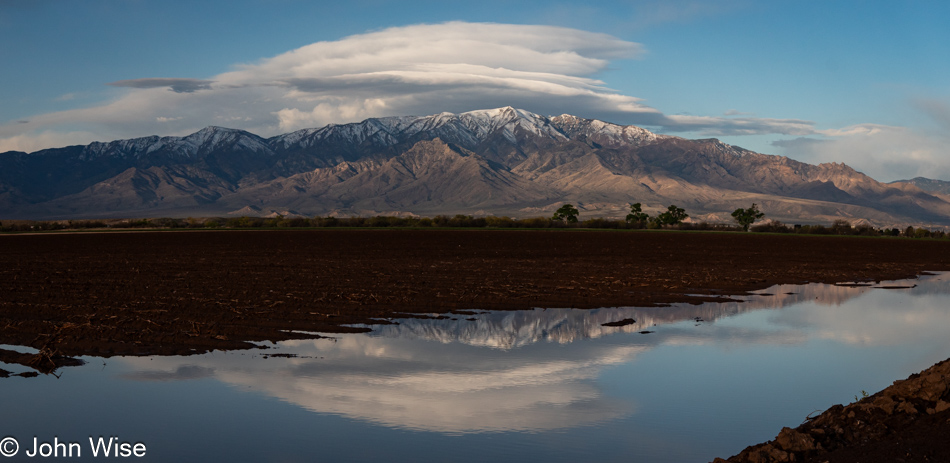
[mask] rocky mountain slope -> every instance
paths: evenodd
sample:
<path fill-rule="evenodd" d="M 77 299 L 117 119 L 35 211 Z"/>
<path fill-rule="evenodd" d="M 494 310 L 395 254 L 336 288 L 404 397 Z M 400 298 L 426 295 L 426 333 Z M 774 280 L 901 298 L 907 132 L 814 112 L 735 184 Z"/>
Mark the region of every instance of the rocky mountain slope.
<path fill-rule="evenodd" d="M 909 180 L 900 180 L 893 182 L 891 182 L 887 185 L 893 185 L 901 183 L 906 184 L 910 184 L 923 190 L 946 201 L 950 201 L 950 182 L 946 181 L 932 179 L 921 177 L 916 177 Z"/>
<path fill-rule="evenodd" d="M 33 153 L 9 152 L 0 154 L 0 217 L 41 218 L 218 215 L 254 212 L 312 215 L 441 214 L 493 214 L 519 217 L 548 215 L 563 202 L 578 203 L 583 216 L 624 217 L 628 203 L 642 202 L 647 212 L 656 212 L 673 203 L 686 208 L 694 220 L 730 221 L 729 212 L 756 202 L 769 218 L 795 223 L 826 223 L 838 218 L 865 220 L 880 226 L 924 223 L 950 225 L 950 199 L 907 182 L 883 184 L 842 164 L 809 165 L 783 157 L 756 153 L 712 139 L 692 140 L 654 134 L 644 129 L 566 115 L 546 117 L 509 107 L 458 114 L 444 113 L 430 116 L 377 118 L 355 123 L 306 129 L 266 139 L 244 131 L 211 126 L 186 137 L 150 137 L 44 150 Z"/>

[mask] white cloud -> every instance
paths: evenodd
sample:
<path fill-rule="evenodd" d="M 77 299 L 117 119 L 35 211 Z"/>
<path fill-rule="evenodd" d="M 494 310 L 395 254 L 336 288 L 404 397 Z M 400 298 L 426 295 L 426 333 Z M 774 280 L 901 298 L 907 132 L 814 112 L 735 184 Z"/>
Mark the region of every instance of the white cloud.
<path fill-rule="evenodd" d="M 399 27 L 347 37 L 337 41 L 315 43 L 205 79 L 183 78 L 140 78 L 109 83 L 124 90 L 111 102 L 92 107 L 37 115 L 25 123 L 12 123 L 0 126 L 0 152 L 12 149 L 34 149 L 80 143 L 153 135 L 186 135 L 209 125 L 229 126 L 268 136 L 298 129 L 393 115 L 423 115 L 510 106 L 550 115 L 563 113 L 653 127 L 672 132 L 697 131 L 709 136 L 757 133 L 810 134 L 810 121 L 750 118 L 665 116 L 659 111 L 642 104 L 639 98 L 616 93 L 593 76 L 607 69 L 611 60 L 638 57 L 643 53 L 643 46 L 604 34 L 560 27 L 455 22 L 442 24 Z"/>
<path fill-rule="evenodd" d="M 32 152 L 51 147 L 61 147 L 70 145 L 87 144 L 96 141 L 96 137 L 93 133 L 82 131 L 74 131 L 60 132 L 49 130 L 45 130 L 37 133 L 14 135 L 0 140 L 0 152 L 15 151 Z"/>
<path fill-rule="evenodd" d="M 781 154 L 809 163 L 832 162 L 842 162 L 880 181 L 892 181 L 920 176 L 937 179 L 950 180 L 950 138 L 910 128 L 873 124 L 860 124 L 838 129 L 820 130 L 815 133 L 825 138 L 803 138 L 776 142 L 772 145 L 779 146 Z"/>
<path fill-rule="evenodd" d="M 702 136 L 719 136 L 752 135 L 767 133 L 793 135 L 807 135 L 815 133 L 813 122 L 804 120 L 742 117 L 719 117 L 672 115 L 660 122 L 663 128 L 675 132 L 697 132 Z"/>

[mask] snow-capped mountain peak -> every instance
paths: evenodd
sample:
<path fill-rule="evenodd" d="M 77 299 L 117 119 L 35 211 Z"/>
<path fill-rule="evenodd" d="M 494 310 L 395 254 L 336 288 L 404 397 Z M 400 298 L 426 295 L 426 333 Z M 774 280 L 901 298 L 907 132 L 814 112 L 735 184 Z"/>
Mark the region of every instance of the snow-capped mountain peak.
<path fill-rule="evenodd" d="M 101 157 L 127 157 L 138 158 L 155 153 L 181 158 L 195 158 L 207 153 L 224 149 L 271 155 L 278 151 L 308 150 L 325 143 L 381 147 L 393 146 L 422 138 L 438 138 L 473 150 L 495 136 L 516 146 L 523 135 L 527 135 L 561 142 L 581 137 L 604 146 L 637 145 L 663 138 L 637 126 L 624 126 L 593 119 L 586 119 L 566 114 L 554 117 L 548 117 L 509 106 L 499 108 L 469 111 L 457 114 L 446 112 L 425 116 L 403 116 L 372 118 L 356 123 L 332 124 L 319 128 L 304 129 L 266 139 L 242 130 L 211 126 L 182 137 L 162 137 L 154 136 L 103 143 L 96 142 L 84 147 L 80 159 L 93 159 Z"/>
<path fill-rule="evenodd" d="M 460 114 L 459 118 L 465 126 L 472 130 L 479 139 L 484 139 L 496 131 L 501 130 L 504 137 L 513 142 L 518 140 L 514 132 L 516 127 L 533 134 L 540 136 L 545 136 L 557 139 L 565 139 L 564 135 L 551 126 L 548 118 L 526 111 L 507 106 L 507 107 L 485 110 L 472 111 Z"/>
<path fill-rule="evenodd" d="M 469 111 L 457 114 L 448 111 L 427 116 L 408 116 L 373 118 L 357 123 L 333 124 L 317 129 L 305 129 L 272 138 L 268 141 L 274 149 L 308 149 L 317 143 L 332 141 L 360 144 L 368 143 L 374 146 L 391 146 L 421 137 L 436 137 L 473 149 L 490 138 L 499 135 L 513 144 L 518 144 L 520 135 L 525 134 L 557 141 L 566 141 L 581 135 L 605 145 L 615 145 L 627 143 L 640 144 L 657 140 L 658 136 L 644 129 L 633 126 L 623 126 L 597 120 L 581 118 L 566 114 L 554 117 L 548 117 L 509 106 L 499 108 Z"/>
<path fill-rule="evenodd" d="M 271 151 L 265 141 L 258 136 L 242 130 L 232 129 L 215 126 L 208 126 L 208 127 L 180 139 L 180 143 L 187 146 L 186 150 L 190 152 L 196 152 L 200 149 L 209 150 L 215 150 L 224 147 L 249 151 L 265 153 Z"/>

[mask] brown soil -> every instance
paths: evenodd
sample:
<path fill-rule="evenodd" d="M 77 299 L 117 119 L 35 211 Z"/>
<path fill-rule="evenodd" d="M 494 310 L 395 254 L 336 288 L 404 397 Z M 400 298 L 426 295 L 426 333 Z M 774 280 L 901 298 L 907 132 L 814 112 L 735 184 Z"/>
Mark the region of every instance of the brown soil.
<path fill-rule="evenodd" d="M 304 231 L 227 231 L 14 235 L 0 237 L 0 344 L 32 346 L 43 351 L 29 365 L 43 372 L 53 369 L 61 355 L 180 354 L 253 347 L 247 341 L 273 341 L 314 336 L 299 332 L 338 332 L 362 330 L 341 325 L 377 321 L 410 313 L 445 313 L 450 311 L 547 307 L 643 306 L 693 300 L 708 300 L 783 283 L 883 280 L 911 277 L 925 271 L 950 270 L 950 241 L 697 232 L 414 230 L 326 230 Z M 0 361 L 16 354 L 0 349 Z"/>

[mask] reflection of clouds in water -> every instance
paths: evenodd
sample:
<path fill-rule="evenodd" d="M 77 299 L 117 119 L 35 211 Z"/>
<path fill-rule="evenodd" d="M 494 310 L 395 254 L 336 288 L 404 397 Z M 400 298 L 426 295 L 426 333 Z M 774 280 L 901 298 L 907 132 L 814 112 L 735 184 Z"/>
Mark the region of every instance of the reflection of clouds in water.
<path fill-rule="evenodd" d="M 605 397 L 593 381 L 604 367 L 629 361 L 644 348 L 640 346 L 590 345 L 574 349 L 564 349 L 556 345 L 540 345 L 525 349 L 532 351 L 514 355 L 501 351 L 489 351 L 489 359 L 484 358 L 485 349 L 457 344 L 446 346 L 429 342 L 344 334 L 335 342 L 324 340 L 294 341 L 286 345 L 294 353 L 315 358 L 251 358 L 232 354 L 227 356 L 186 358 L 155 358 L 147 366 L 175 370 L 177 362 L 213 365 L 215 378 L 231 384 L 246 386 L 317 412 L 338 414 L 394 427 L 452 433 L 510 431 L 530 431 L 563 428 L 601 422 L 630 414 L 632 404 Z M 137 378 L 159 377 L 157 373 L 146 372 L 131 375 Z M 134 365 L 145 366 L 143 359 L 125 359 Z"/>
<path fill-rule="evenodd" d="M 808 340 L 808 335 L 801 330 L 795 329 L 782 330 L 738 327 L 717 327 L 691 329 L 687 327 L 675 327 L 663 332 L 662 345 L 688 346 L 703 345 L 727 345 L 731 347 L 738 345 L 781 345 L 802 344 Z"/>
<path fill-rule="evenodd" d="M 139 381 L 178 381 L 213 377 L 215 372 L 213 368 L 187 364 L 178 366 L 173 371 L 154 370 L 138 371 L 123 375 L 124 379 Z"/>
<path fill-rule="evenodd" d="M 224 374 L 227 381 L 254 386 L 315 411 L 337 413 L 378 422 L 389 426 L 450 432 L 552 429 L 606 420 L 627 414 L 630 405 L 615 403 L 604 397 L 592 381 L 603 366 L 630 360 L 640 348 L 605 346 L 586 353 L 574 353 L 568 358 L 558 358 L 553 351 L 487 363 L 479 349 L 463 346 L 433 356 L 427 351 L 444 346 L 415 342 L 395 342 L 391 339 L 346 336 L 345 345 L 363 349 L 367 345 L 386 344 L 386 354 L 412 352 L 419 362 L 401 363 L 399 371 L 381 373 L 358 364 L 336 364 L 334 369 L 350 369 L 333 375 L 315 375 L 313 370 L 306 371 L 305 379 L 295 376 L 296 369 L 283 371 L 298 380 L 261 383 L 258 376 Z M 308 346 L 294 346 L 294 350 L 319 347 L 318 341 Z M 312 364 L 308 366 L 318 370 L 322 365 Z M 336 360 L 327 356 L 330 364 Z"/>
<path fill-rule="evenodd" d="M 138 380 L 160 380 L 211 376 L 227 383 L 249 387 L 316 412 L 336 414 L 392 427 L 450 433 L 545 430 L 579 426 L 622 417 L 633 412 L 633 404 L 605 396 L 596 381 L 606 367 L 627 363 L 658 345 L 802 344 L 815 337 L 868 345 L 886 345 L 912 337 L 945 336 L 942 328 L 950 325 L 946 297 L 931 294 L 950 294 L 950 282 L 937 278 L 922 280 L 914 291 L 816 285 L 774 287 L 762 292 L 772 296 L 749 296 L 746 302 L 689 304 L 652 308 L 610 308 L 586 311 L 558 309 L 478 314 L 476 321 L 413 319 L 380 327 L 370 335 L 336 335 L 336 339 L 300 340 L 281 343 L 281 347 L 301 357 L 264 359 L 250 353 L 177 358 L 123 359 L 134 367 L 148 369 L 126 376 Z M 632 318 L 637 323 L 621 327 L 602 327 L 602 323 Z M 652 335 L 635 334 L 644 329 L 656 330 Z"/>
<path fill-rule="evenodd" d="M 798 333 L 802 343 L 810 338 L 833 340 L 848 344 L 867 346 L 884 346 L 904 343 L 909 338 L 927 338 L 941 340 L 945 337 L 945 327 L 950 326 L 950 310 L 947 306 L 946 295 L 950 293 L 950 274 L 944 273 L 935 276 L 926 276 L 922 278 L 878 283 L 863 283 L 869 286 L 844 286 L 812 284 L 802 286 L 782 285 L 763 291 L 775 295 L 770 297 L 781 297 L 790 292 L 798 293 L 787 297 L 796 298 L 796 302 L 786 309 L 769 313 L 766 322 L 776 335 Z M 949 341 L 940 341 L 941 345 L 950 345 Z"/>
<path fill-rule="evenodd" d="M 946 296 L 919 294 L 912 297 L 907 290 L 895 290 L 877 289 L 872 293 L 850 300 L 831 311 L 811 303 L 776 313 L 771 317 L 771 322 L 781 326 L 800 327 L 805 326 L 813 328 L 816 338 L 834 340 L 850 344 L 869 346 L 883 346 L 903 343 L 909 338 L 941 339 L 946 337 L 946 330 L 950 323 L 950 310 L 947 306 Z"/>

